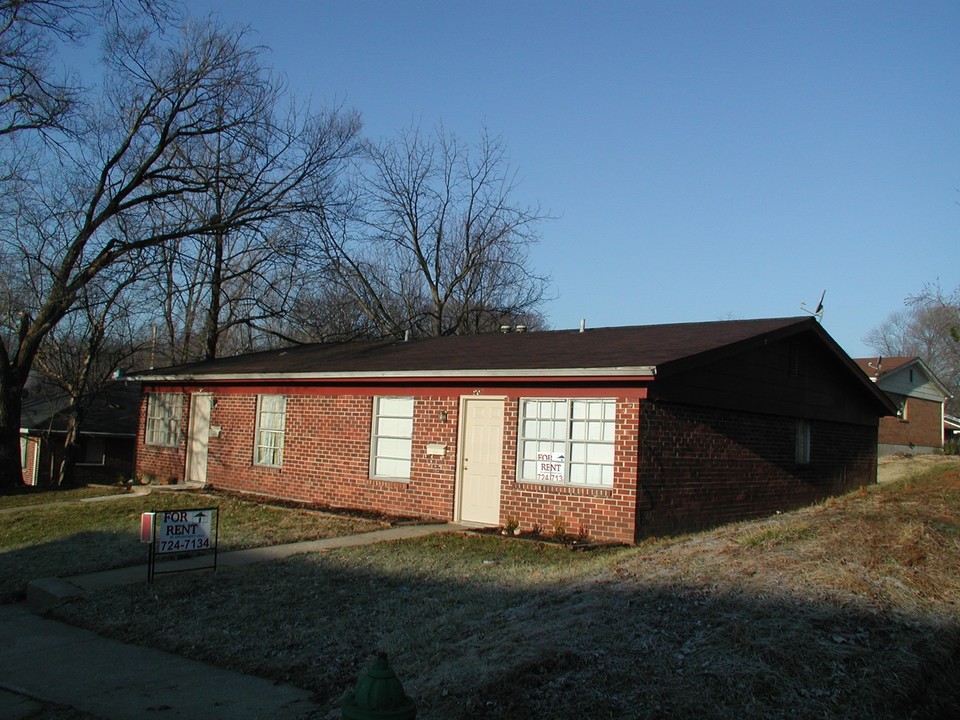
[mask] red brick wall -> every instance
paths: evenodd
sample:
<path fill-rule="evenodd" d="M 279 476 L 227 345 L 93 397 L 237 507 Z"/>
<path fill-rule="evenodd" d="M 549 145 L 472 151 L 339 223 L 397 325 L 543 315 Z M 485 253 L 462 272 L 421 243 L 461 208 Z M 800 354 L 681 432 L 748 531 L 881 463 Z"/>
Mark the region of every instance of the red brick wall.
<path fill-rule="evenodd" d="M 175 447 L 165 447 L 145 444 L 145 432 L 148 401 L 148 394 L 144 393 L 141 399 L 137 435 L 135 468 L 138 475 L 149 475 L 152 481 L 165 483 L 170 482 L 182 482 L 184 477 L 186 448 L 185 440 L 189 414 L 189 395 L 184 391 L 183 396 L 184 401 L 181 416 L 182 420 L 179 445 Z M 176 392 L 179 388 L 168 391 Z"/>
<path fill-rule="evenodd" d="M 539 524 L 546 532 L 552 532 L 555 519 L 562 521 L 568 534 L 576 535 L 582 532 L 592 539 L 630 543 L 634 541 L 634 518 L 636 505 L 637 445 L 640 400 L 633 398 L 617 398 L 617 422 L 615 438 L 615 461 L 613 487 L 609 489 L 551 485 L 517 481 L 517 445 L 519 402 L 512 399 L 508 401 L 505 413 L 503 485 L 501 495 L 501 522 L 511 517 L 518 520 L 523 530 Z"/>
<path fill-rule="evenodd" d="M 905 450 L 912 447 L 925 448 L 942 448 L 943 435 L 942 428 L 942 405 L 938 402 L 916 398 L 908 398 L 907 403 L 906 421 L 896 417 L 884 417 L 880 419 L 879 434 L 879 443 L 883 445 L 902 446 Z"/>
<path fill-rule="evenodd" d="M 641 419 L 637 538 L 696 530 L 731 522 L 793 509 L 876 481 L 876 427 L 816 421 L 811 422 L 810 464 L 798 465 L 795 461 L 796 420 L 792 418 L 723 411 L 663 402 L 645 402 Z"/>
<path fill-rule="evenodd" d="M 286 425 L 283 467 L 276 468 L 253 465 L 253 446 L 257 395 L 218 395 L 210 424 L 222 427 L 220 436 L 210 438 L 207 482 L 217 487 L 280 497 L 341 508 L 375 510 L 391 514 L 450 519 L 452 515 L 455 462 L 457 399 L 416 398 L 414 408 L 413 463 L 410 482 L 369 479 L 369 468 L 373 399 L 367 396 L 328 396 L 287 394 Z M 426 444 L 445 441 L 449 447 L 448 455 L 426 459 Z M 449 422 L 442 426 L 437 418 L 445 408 Z"/>
<path fill-rule="evenodd" d="M 272 468 L 253 465 L 253 448 L 258 390 L 233 388 L 205 389 L 215 397 L 210 426 L 220 428 L 219 436 L 210 437 L 206 482 L 215 487 L 349 509 L 373 510 L 396 515 L 451 520 L 456 517 L 455 501 L 460 397 L 473 394 L 476 388 L 449 388 L 433 394 L 415 394 L 411 479 L 407 482 L 370 479 L 369 472 L 373 395 L 406 395 L 402 387 L 365 394 L 338 394 L 328 389 L 263 388 L 264 393 L 278 392 L 286 395 L 286 426 L 283 468 Z M 615 476 L 613 489 L 567 488 L 517 482 L 516 451 L 519 398 L 531 396 L 525 389 L 484 390 L 485 397 L 506 397 L 501 496 L 501 523 L 513 515 L 527 529 L 536 524 L 552 532 L 554 519 L 561 517 L 569 533 L 587 532 L 592 538 L 632 542 L 636 468 L 636 432 L 639 416 L 639 399 L 619 399 Z M 189 388 L 185 389 L 181 442 L 175 449 L 144 445 L 146 396 L 141 406 L 137 469 L 161 479 L 183 477 L 189 416 Z M 551 397 L 584 396 L 584 391 L 540 390 L 536 393 Z M 426 454 L 428 444 L 446 445 L 445 456 Z M 604 398 L 617 393 L 600 392 Z"/>
<path fill-rule="evenodd" d="M 519 398 L 586 396 L 584 389 L 506 387 L 478 389 L 454 387 L 434 390 L 415 389 L 412 477 L 408 483 L 369 479 L 369 462 L 373 395 L 405 395 L 402 387 L 372 391 L 287 388 L 286 430 L 283 468 L 258 467 L 252 464 L 257 391 L 236 388 L 212 389 L 215 400 L 210 425 L 221 428 L 219 436 L 210 438 L 207 481 L 215 487 L 349 509 L 375 510 L 389 514 L 451 520 L 457 516 L 455 505 L 460 397 L 478 392 L 488 397 L 505 397 L 500 523 L 514 517 L 525 530 L 537 524 L 549 533 L 558 518 L 570 534 L 585 533 L 592 539 L 631 542 L 646 535 L 682 532 L 793 508 L 876 480 L 876 427 L 813 421 L 810 465 L 795 465 L 795 419 L 697 408 L 676 403 L 642 401 L 642 390 L 597 390 L 596 397 L 618 397 L 614 481 L 611 489 L 545 485 L 517 481 L 517 441 Z M 145 401 L 141 413 L 137 469 L 162 477 L 183 477 L 189 404 L 185 393 L 182 440 L 177 449 L 143 446 Z M 426 455 L 428 444 L 446 445 L 445 456 Z M 262 388 L 263 392 L 284 392 L 282 388 Z M 633 518 L 639 508 L 639 528 Z"/>
<path fill-rule="evenodd" d="M 36 481 L 36 484 L 41 484 L 40 481 L 39 465 L 40 461 L 38 458 L 37 447 L 40 442 L 40 437 L 26 436 L 27 447 L 26 452 L 26 463 L 22 465 L 22 477 L 24 484 L 31 485 Z"/>

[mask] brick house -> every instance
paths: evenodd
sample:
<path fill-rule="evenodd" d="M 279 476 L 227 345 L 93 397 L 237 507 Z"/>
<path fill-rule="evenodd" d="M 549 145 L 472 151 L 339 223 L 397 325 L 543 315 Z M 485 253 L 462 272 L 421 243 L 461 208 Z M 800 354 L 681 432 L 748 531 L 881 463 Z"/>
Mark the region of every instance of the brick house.
<path fill-rule="evenodd" d="M 143 386 L 137 448 L 137 470 L 158 479 L 207 483 L 213 487 L 330 506 L 496 526 L 514 518 L 525 528 L 562 522 L 568 532 L 629 543 L 642 537 L 696 529 L 790 509 L 876 481 L 877 419 L 896 410 L 813 318 L 786 318 L 433 338 L 412 341 L 308 345 L 138 373 Z"/>
<path fill-rule="evenodd" d="M 881 418 L 878 435 L 878 455 L 883 456 L 901 452 L 916 454 L 928 454 L 942 451 L 944 443 L 945 413 L 945 402 L 952 395 L 920 357 L 902 357 L 866 358 L 854 360 L 858 365 L 890 399 L 898 410 L 894 416 Z"/>
<path fill-rule="evenodd" d="M 77 484 L 101 483 L 112 484 L 121 479 L 128 480 L 133 476 L 138 413 L 141 391 L 139 383 L 123 382 L 108 382 L 91 401 L 80 427 L 79 450 L 74 469 L 74 479 Z M 69 400 L 63 393 L 39 394 L 25 398 L 22 406 L 20 436 L 21 446 L 21 466 L 24 485 L 50 485 L 57 481 L 68 427 L 66 409 Z"/>

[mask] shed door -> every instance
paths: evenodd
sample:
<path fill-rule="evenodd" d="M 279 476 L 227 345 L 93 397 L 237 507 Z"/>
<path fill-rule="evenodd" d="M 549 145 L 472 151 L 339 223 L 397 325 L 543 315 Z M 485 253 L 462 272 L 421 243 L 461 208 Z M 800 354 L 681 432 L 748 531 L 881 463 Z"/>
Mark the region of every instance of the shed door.
<path fill-rule="evenodd" d="M 212 396 L 204 394 L 193 394 L 191 404 L 190 429 L 185 474 L 187 482 L 206 483 L 206 477 L 209 436 L 212 405 Z"/>
<path fill-rule="evenodd" d="M 493 525 L 499 524 L 500 498 L 503 453 L 502 448 L 504 403 L 502 399 L 465 399 L 462 455 L 459 521 Z"/>

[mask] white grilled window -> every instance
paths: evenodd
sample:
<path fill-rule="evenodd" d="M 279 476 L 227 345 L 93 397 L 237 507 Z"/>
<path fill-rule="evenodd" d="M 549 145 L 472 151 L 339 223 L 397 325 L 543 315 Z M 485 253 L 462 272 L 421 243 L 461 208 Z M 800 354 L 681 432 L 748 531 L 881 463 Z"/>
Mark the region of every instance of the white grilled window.
<path fill-rule="evenodd" d="M 286 406 L 286 397 L 281 395 L 259 395 L 258 399 L 256 437 L 254 462 L 258 465 L 280 467 L 283 463 Z"/>
<path fill-rule="evenodd" d="M 374 402 L 374 411 L 371 454 L 371 476 L 375 478 L 409 480 L 411 475 L 412 444 L 414 401 L 411 397 L 377 397 Z"/>
<path fill-rule="evenodd" d="M 179 393 L 151 393 L 148 397 L 148 405 L 145 443 L 151 445 L 174 447 L 178 445 L 183 403 L 183 396 Z"/>
<path fill-rule="evenodd" d="M 614 399 L 523 399 L 521 403 L 519 442 L 518 476 L 521 481 L 605 487 L 612 487 L 615 449 L 616 403 Z"/>

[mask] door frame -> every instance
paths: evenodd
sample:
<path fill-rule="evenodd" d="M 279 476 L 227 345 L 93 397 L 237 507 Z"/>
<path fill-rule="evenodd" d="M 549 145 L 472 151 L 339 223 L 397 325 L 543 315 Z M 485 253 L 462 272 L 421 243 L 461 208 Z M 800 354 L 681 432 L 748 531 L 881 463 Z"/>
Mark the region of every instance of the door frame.
<path fill-rule="evenodd" d="M 467 406 L 470 402 L 481 401 L 499 401 L 503 410 L 503 419 L 501 425 L 501 467 L 507 429 L 505 420 L 508 397 L 504 395 L 486 395 L 478 394 L 460 396 L 459 401 L 455 482 L 454 505 L 454 522 L 463 523 L 462 516 L 464 455 L 468 428 L 467 423 Z M 473 521 L 466 521 L 466 524 L 481 526 L 489 526 L 483 523 L 477 523 Z M 501 480 L 500 500 L 502 500 L 502 478 Z"/>
<path fill-rule="evenodd" d="M 197 402 L 202 397 L 209 402 L 209 413 L 207 423 L 207 431 L 206 436 L 202 438 L 207 459 L 205 459 L 203 473 L 204 480 L 201 482 L 206 483 L 208 460 L 210 431 L 213 408 L 215 404 L 213 394 L 209 392 L 199 392 L 191 394 L 185 459 L 184 476 L 184 482 L 195 482 L 191 477 L 191 469 L 194 457 L 193 442 L 194 438 Z"/>

